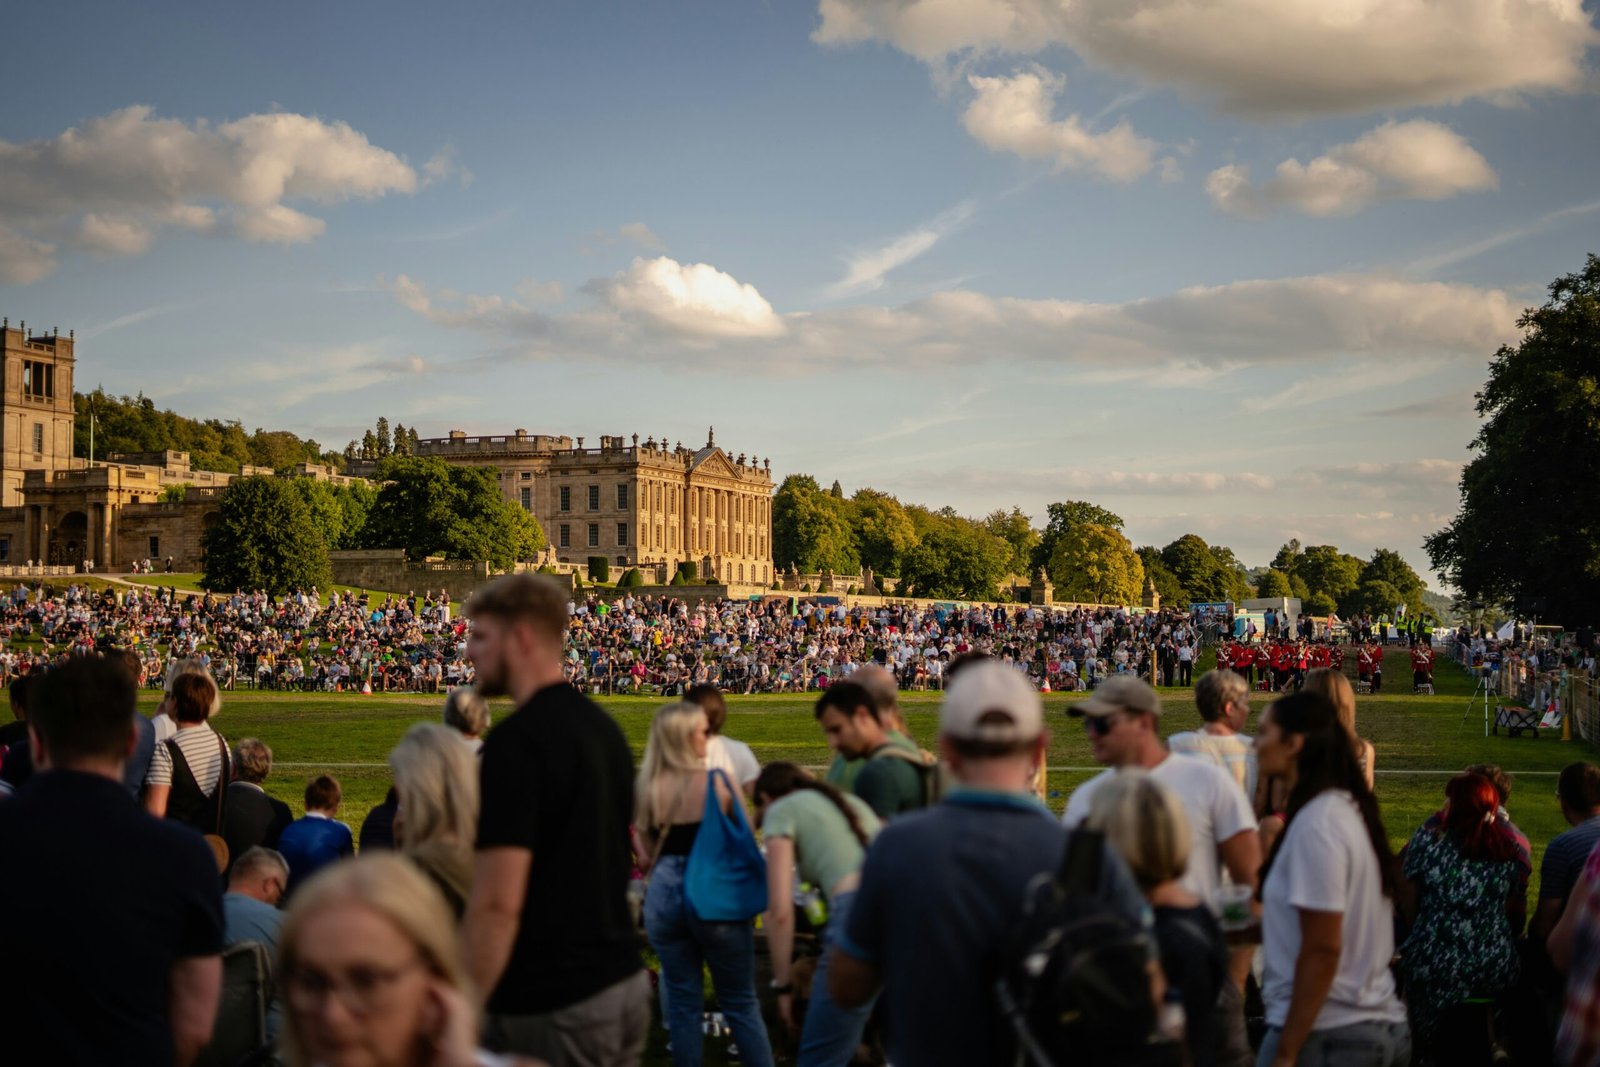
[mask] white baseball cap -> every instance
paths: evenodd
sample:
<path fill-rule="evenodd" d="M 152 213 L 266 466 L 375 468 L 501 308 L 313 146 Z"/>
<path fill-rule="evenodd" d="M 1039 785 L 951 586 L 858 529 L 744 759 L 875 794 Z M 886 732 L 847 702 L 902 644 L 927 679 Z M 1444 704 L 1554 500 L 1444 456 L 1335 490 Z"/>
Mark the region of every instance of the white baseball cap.
<path fill-rule="evenodd" d="M 965 666 L 949 684 L 940 710 L 940 734 L 954 739 L 1002 743 L 1020 743 L 1035 740 L 1043 731 L 1043 709 L 1039 693 L 1020 672 L 997 661 L 984 661 Z"/>

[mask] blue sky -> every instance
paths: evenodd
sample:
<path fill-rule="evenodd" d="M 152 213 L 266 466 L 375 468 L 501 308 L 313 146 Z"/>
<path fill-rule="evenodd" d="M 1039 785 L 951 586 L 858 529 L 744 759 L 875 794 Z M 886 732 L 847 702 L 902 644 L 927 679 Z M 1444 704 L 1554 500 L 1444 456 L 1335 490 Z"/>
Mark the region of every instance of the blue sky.
<path fill-rule="evenodd" d="M 727 3 L 150 5 L 33 3 L 7 13 L 32 79 L 0 97 L 0 312 L 79 334 L 79 385 L 145 393 L 180 411 L 304 433 L 337 448 L 383 413 L 421 431 L 655 434 L 697 445 L 712 422 L 719 442 L 796 470 L 971 513 L 1087 497 L 1122 513 L 1134 543 L 1162 543 L 1191 529 L 1262 564 L 1288 536 L 1362 552 L 1386 545 L 1425 565 L 1419 542 L 1454 511 L 1454 481 L 1475 428 L 1471 395 L 1521 309 L 1600 246 L 1594 11 L 1573 0 L 1348 0 L 920 0 Z"/>

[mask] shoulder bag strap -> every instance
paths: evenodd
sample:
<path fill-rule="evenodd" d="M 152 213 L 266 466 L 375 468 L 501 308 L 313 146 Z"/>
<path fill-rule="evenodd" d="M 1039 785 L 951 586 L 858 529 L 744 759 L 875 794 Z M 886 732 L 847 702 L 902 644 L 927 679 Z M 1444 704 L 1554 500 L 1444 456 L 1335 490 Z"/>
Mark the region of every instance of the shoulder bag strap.
<path fill-rule="evenodd" d="M 646 879 L 652 875 L 664 849 L 667 836 L 671 825 L 670 818 L 659 820 L 656 828 L 657 836 L 657 841 L 649 859 L 649 865 L 644 872 Z M 692 777 L 686 781 L 675 800 L 680 801 L 686 797 L 693 781 Z"/>
<path fill-rule="evenodd" d="M 225 741 L 220 734 L 217 734 L 220 756 L 219 772 L 214 794 L 215 800 L 215 833 L 221 835 L 224 823 L 224 809 L 226 789 L 231 777 L 231 758 Z"/>

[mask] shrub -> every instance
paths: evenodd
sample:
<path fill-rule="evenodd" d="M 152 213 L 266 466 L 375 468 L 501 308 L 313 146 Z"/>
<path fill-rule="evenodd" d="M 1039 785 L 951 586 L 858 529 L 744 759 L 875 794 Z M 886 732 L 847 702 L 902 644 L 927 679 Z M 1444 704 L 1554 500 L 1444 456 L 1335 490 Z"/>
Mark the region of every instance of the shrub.
<path fill-rule="evenodd" d="M 617 583 L 619 588 L 625 588 L 641 586 L 645 584 L 643 576 L 638 568 L 629 568 L 622 576 Z"/>
<path fill-rule="evenodd" d="M 686 560 L 678 563 L 676 576 L 684 578 L 683 584 L 692 584 L 698 579 L 698 572 L 697 563 Z"/>
<path fill-rule="evenodd" d="M 689 581 L 680 567 L 674 574 L 669 584 L 675 586 L 681 586 L 688 585 Z"/>
<path fill-rule="evenodd" d="M 812 586 L 808 583 L 804 583 L 801 587 L 800 591 L 804 593 L 808 593 L 812 592 Z"/>
<path fill-rule="evenodd" d="M 587 561 L 587 569 L 590 580 L 601 583 L 609 581 L 609 562 L 606 556 L 590 556 Z"/>
<path fill-rule="evenodd" d="M 859 587 L 852 585 L 847 589 L 847 595 L 852 596 L 859 595 Z"/>
<path fill-rule="evenodd" d="M 549 564 L 539 566 L 536 573 L 547 575 L 554 575 L 558 573 L 555 567 Z"/>

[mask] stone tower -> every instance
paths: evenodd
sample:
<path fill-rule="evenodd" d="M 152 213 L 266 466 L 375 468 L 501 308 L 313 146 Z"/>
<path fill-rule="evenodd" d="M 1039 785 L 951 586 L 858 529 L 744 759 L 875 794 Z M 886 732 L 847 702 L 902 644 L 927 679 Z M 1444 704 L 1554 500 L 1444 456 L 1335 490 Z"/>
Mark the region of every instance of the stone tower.
<path fill-rule="evenodd" d="M 57 329 L 29 337 L 25 322 L 14 328 L 6 318 L 0 330 L 3 339 L 4 385 L 0 397 L 0 506 L 18 506 L 23 503 L 21 488 L 25 470 L 36 469 L 52 472 L 72 467 L 74 424 L 74 339 L 71 333 L 63 339 Z"/>

